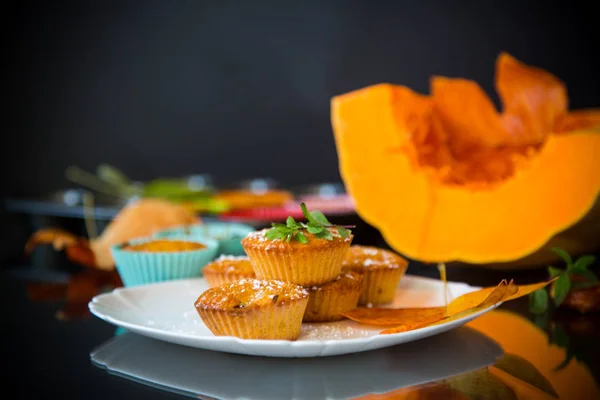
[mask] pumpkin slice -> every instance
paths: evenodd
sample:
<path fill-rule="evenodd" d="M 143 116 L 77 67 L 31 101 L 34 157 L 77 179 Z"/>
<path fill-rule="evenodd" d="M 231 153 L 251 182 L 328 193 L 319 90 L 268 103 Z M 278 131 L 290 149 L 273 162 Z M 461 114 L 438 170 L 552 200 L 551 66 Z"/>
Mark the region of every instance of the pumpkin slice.
<path fill-rule="evenodd" d="M 556 120 L 566 113 L 568 100 L 566 90 L 563 83 L 553 75 L 541 69 L 527 66 L 508 54 L 502 53 L 498 58 L 496 68 L 496 88 L 503 105 L 502 121 L 506 129 L 517 143 L 524 144 L 541 143 L 552 130 Z"/>
<path fill-rule="evenodd" d="M 332 124 L 338 153 L 340 173 L 361 217 L 380 230 L 389 245 L 406 256 L 426 262 L 460 261 L 474 263 L 504 262 L 517 260 L 537 250 L 554 235 L 579 221 L 593 206 L 600 191 L 600 126 L 595 124 L 599 112 L 590 110 L 583 114 L 565 114 L 562 84 L 548 74 L 522 64 L 511 58 L 501 57 L 497 81 L 505 107 L 503 114 L 495 112 L 479 88 L 463 80 L 433 79 L 434 98 L 420 95 L 403 86 L 378 84 L 332 98 Z M 550 125 L 563 127 L 560 134 L 545 131 Z M 564 131 L 569 125 L 578 129 Z"/>

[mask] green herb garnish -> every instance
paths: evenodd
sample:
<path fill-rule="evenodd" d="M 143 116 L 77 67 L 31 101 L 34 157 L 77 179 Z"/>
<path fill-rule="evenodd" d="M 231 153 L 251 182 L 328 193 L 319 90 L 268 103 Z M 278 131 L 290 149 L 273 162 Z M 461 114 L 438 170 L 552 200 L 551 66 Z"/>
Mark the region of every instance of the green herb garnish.
<path fill-rule="evenodd" d="M 291 216 L 288 217 L 285 224 L 277 223 L 273 223 L 271 228 L 266 232 L 265 237 L 270 240 L 284 240 L 288 242 L 295 240 L 303 244 L 309 243 L 303 231 L 313 234 L 315 237 L 327 240 L 333 240 L 333 236 L 328 228 L 336 228 L 341 238 L 347 238 L 351 232 L 348 228 L 352 228 L 355 226 L 347 226 L 335 225 L 330 222 L 320 210 L 314 210 L 309 212 L 305 204 L 301 203 L 302 212 L 308 223 L 298 222 Z"/>
<path fill-rule="evenodd" d="M 548 272 L 551 278 L 557 278 L 554 284 L 554 292 L 553 297 L 556 308 L 561 305 L 571 289 L 587 288 L 596 285 L 599 281 L 593 272 L 589 271 L 587 268 L 595 262 L 595 257 L 590 255 L 586 255 L 579 258 L 574 262 L 569 254 L 561 248 L 555 247 L 551 250 L 560 256 L 566 263 L 566 269 L 559 269 L 549 265 Z M 546 310 L 549 303 L 546 289 L 541 289 L 529 295 L 529 308 L 532 313 L 538 315 L 543 314 Z M 582 279 L 571 279 L 575 277 L 584 278 Z"/>

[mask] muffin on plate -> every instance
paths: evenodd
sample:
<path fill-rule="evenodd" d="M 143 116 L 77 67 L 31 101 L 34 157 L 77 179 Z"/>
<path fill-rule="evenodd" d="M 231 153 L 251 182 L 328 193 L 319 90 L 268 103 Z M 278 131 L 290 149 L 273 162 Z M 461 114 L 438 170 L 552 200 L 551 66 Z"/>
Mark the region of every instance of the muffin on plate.
<path fill-rule="evenodd" d="M 386 304 L 392 302 L 394 298 L 396 288 L 400 280 L 405 273 L 409 262 L 402 257 L 390 251 L 374 247 L 368 246 L 353 245 L 349 248 L 342 265 L 342 271 L 354 271 L 364 275 L 361 293 L 358 304 L 363 305 L 367 304 L 376 305 Z"/>
<path fill-rule="evenodd" d="M 252 265 L 247 256 L 228 256 L 222 255 L 212 262 L 206 265 L 202 272 L 204 277 L 210 286 L 213 287 L 227 283 L 231 283 L 244 278 L 254 278 L 255 274 Z"/>
<path fill-rule="evenodd" d="M 363 275 L 352 271 L 340 274 L 334 280 L 319 286 L 306 287 L 310 295 L 303 322 L 324 322 L 337 321 L 345 318 L 340 313 L 346 312 L 356 308 L 361 292 L 363 279 Z"/>
<path fill-rule="evenodd" d="M 309 293 L 300 286 L 284 282 L 272 280 L 243 279 L 235 282 L 221 285 L 207 290 L 199 296 L 195 303 L 195 307 L 200 317 L 215 336 L 235 336 L 240 338 L 249 339 L 294 340 L 300 335 L 302 320 L 308 301 Z"/>
<path fill-rule="evenodd" d="M 248 234 L 242 241 L 242 245 L 252 264 L 257 277 L 261 279 L 274 279 L 306 286 L 320 285 L 334 279 L 341 273 L 341 264 L 353 238 L 352 233 L 343 238 L 335 228 L 327 228 L 330 234 L 330 239 L 321 238 L 306 231 L 302 232 L 305 241 L 301 242 L 296 240 L 276 239 L 270 239 L 265 236 L 270 229 L 265 229 Z"/>
<path fill-rule="evenodd" d="M 216 241 L 208 238 L 201 241 L 194 241 L 167 239 L 141 238 L 113 246 L 111 252 L 115 262 L 116 268 L 125 286 L 130 287 L 145 284 L 184 278 L 200 277 L 204 266 L 215 257 L 218 245 Z"/>

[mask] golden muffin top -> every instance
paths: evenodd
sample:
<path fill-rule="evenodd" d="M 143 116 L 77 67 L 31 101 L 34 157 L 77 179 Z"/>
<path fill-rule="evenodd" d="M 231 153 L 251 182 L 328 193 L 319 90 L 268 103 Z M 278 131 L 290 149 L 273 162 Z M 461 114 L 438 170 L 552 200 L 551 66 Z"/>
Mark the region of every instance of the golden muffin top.
<path fill-rule="evenodd" d="M 227 283 L 207 290 L 200 295 L 195 304 L 195 308 L 224 311 L 245 312 L 255 309 L 287 304 L 309 297 L 309 292 L 300 286 L 290 283 L 274 280 L 242 279 L 232 283 Z"/>
<path fill-rule="evenodd" d="M 321 291 L 319 292 L 327 291 L 344 292 L 354 290 L 359 290 L 362 288 L 362 284 L 364 277 L 364 275 L 358 272 L 352 271 L 343 272 L 339 275 L 333 280 L 324 284 L 316 286 L 307 287 L 306 289 L 310 292 L 314 292 Z"/>
<path fill-rule="evenodd" d="M 375 247 L 369 246 L 354 245 L 350 247 L 342 264 L 343 270 L 354 270 L 358 271 L 366 269 L 397 268 L 406 268 L 408 264 L 407 260 L 393 252 Z"/>
<path fill-rule="evenodd" d="M 204 244 L 196 242 L 177 240 L 153 240 L 147 242 L 135 244 L 127 243 L 121 249 L 127 251 L 150 252 L 176 252 L 200 250 L 206 248 Z"/>
<path fill-rule="evenodd" d="M 326 228 L 332 234 L 332 240 L 329 240 L 317 237 L 305 230 L 302 231 L 308 242 L 302 243 L 295 240 L 287 241 L 283 239 L 268 239 L 265 235 L 269 228 L 266 228 L 261 230 L 249 233 L 241 242 L 244 248 L 258 248 L 269 251 L 270 250 L 274 251 L 281 250 L 294 252 L 295 251 L 306 251 L 310 249 L 324 249 L 337 247 L 341 245 L 349 245 L 354 237 L 351 233 L 345 238 L 341 237 L 336 228 Z"/>
<path fill-rule="evenodd" d="M 239 256 L 221 255 L 220 257 L 205 266 L 202 273 L 219 273 L 227 275 L 228 274 L 236 274 L 253 275 L 254 271 L 248 257 L 244 256 Z"/>

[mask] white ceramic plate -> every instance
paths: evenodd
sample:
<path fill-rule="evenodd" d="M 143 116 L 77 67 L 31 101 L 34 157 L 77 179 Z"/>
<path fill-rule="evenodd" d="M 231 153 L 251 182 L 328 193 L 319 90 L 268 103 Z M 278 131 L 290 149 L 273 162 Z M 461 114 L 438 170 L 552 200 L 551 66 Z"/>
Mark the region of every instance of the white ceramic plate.
<path fill-rule="evenodd" d="M 300 338 L 295 341 L 271 340 L 251 340 L 225 336 L 214 336 L 203 323 L 193 305 L 198 296 L 209 287 L 203 278 L 172 281 L 130 288 L 119 288 L 110 293 L 97 296 L 89 303 L 89 308 L 94 315 L 110 323 L 145 336 L 177 344 L 210 350 L 250 355 L 277 357 L 314 357 L 347 354 L 377 349 L 417 340 L 444 332 L 460 326 L 494 308 L 492 307 L 467 317 L 446 323 L 397 334 L 379 335 L 382 327 L 370 327 L 347 320 L 334 323 L 304 324 Z M 400 283 L 392 307 L 430 307 L 443 305 L 443 285 L 439 280 L 410 276 L 405 276 Z M 462 283 L 448 282 L 450 299 L 478 289 Z"/>

